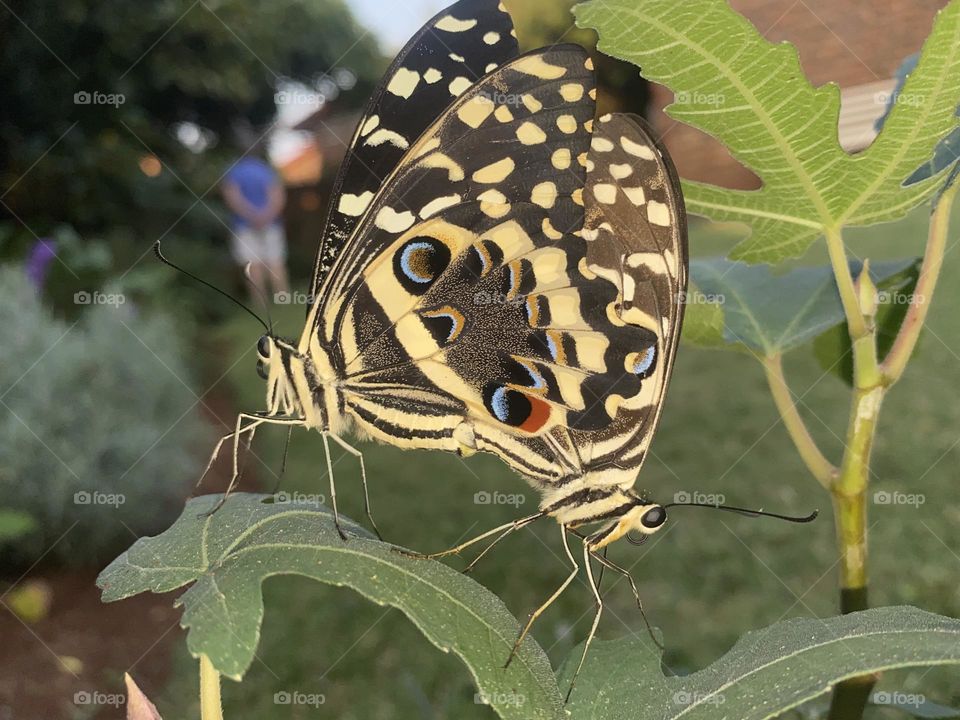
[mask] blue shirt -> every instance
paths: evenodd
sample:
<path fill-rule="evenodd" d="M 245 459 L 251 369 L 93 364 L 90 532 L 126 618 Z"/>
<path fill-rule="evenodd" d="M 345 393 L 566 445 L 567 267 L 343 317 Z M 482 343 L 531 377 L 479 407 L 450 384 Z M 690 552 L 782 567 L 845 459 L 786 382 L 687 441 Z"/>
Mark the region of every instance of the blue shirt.
<path fill-rule="evenodd" d="M 236 185 L 247 202 L 260 211 L 268 206 L 270 189 L 279 182 L 279 178 L 271 166 L 259 159 L 251 157 L 245 157 L 234 165 L 227 173 L 225 177 L 225 182 Z M 235 228 L 240 229 L 248 227 L 249 223 L 238 215 L 232 213 L 232 220 Z"/>

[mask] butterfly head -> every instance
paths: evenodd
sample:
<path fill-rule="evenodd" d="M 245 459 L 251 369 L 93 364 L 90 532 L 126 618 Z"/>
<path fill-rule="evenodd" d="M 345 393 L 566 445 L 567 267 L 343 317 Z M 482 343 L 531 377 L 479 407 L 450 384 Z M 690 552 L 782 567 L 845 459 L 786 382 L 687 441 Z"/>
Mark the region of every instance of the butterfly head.
<path fill-rule="evenodd" d="M 590 536 L 588 542 L 591 550 L 596 551 L 623 537 L 633 544 L 640 544 L 663 527 L 667 519 L 666 507 L 630 491 L 619 495 L 617 502 L 622 502 L 625 494 L 627 509 Z"/>
<path fill-rule="evenodd" d="M 289 342 L 266 332 L 257 342 L 257 373 L 267 384 L 266 400 L 268 414 L 303 417 L 302 403 L 299 398 L 297 376 L 305 376 L 304 359 L 295 346 Z"/>

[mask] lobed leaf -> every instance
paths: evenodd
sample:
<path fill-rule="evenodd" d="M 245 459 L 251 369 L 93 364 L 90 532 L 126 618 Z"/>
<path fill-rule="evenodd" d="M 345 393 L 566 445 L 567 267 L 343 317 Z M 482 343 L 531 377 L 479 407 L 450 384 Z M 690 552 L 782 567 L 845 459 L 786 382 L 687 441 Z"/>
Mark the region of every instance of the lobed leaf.
<path fill-rule="evenodd" d="M 863 152 L 850 156 L 840 146 L 837 133 L 840 104 L 839 88 L 833 83 L 814 88 L 802 72 L 796 50 L 791 44 L 767 42 L 752 24 L 721 0 L 602 0 L 575 6 L 578 24 L 599 32 L 599 50 L 639 66 L 644 77 L 673 89 L 676 101 L 667 108 L 668 115 L 709 133 L 725 144 L 733 156 L 761 178 L 764 187 L 755 191 L 735 191 L 697 182 L 683 182 L 687 211 L 720 220 L 744 222 L 752 227 L 752 235 L 735 247 L 730 257 L 746 261 L 774 263 L 803 254 L 825 228 L 893 221 L 934 195 L 943 179 L 941 171 L 906 187 L 902 182 L 931 157 L 939 141 L 958 125 L 954 112 L 960 93 L 960 0 L 955 0 L 939 13 L 917 65 L 904 84 L 902 95 L 912 101 L 898 103 L 891 111 L 877 140 Z"/>
<path fill-rule="evenodd" d="M 831 618 L 790 620 L 742 636 L 728 653 L 710 666 L 691 675 L 668 677 L 660 670 L 660 658 L 646 645 L 632 638 L 593 643 L 568 707 L 575 719 L 600 718 L 607 720 L 716 720 L 721 717 L 742 720 L 767 720 L 829 691 L 839 680 L 901 667 L 960 664 L 960 621 L 908 607 L 886 607 Z M 562 684 L 568 682 L 580 653 L 574 650 L 560 674 Z"/>
<path fill-rule="evenodd" d="M 370 539 L 366 530 L 341 517 L 341 521 L 353 536 L 345 542 L 337 535 L 330 512 L 318 504 L 306 502 L 272 503 L 272 496 L 234 492 L 217 512 L 207 515 L 221 495 L 192 498 L 175 524 L 158 536 L 141 539 L 106 568 L 97 579 L 105 602 L 117 600 L 145 591 L 166 592 L 191 584 L 176 603 L 184 608 L 182 625 L 188 629 L 187 644 L 192 655 L 206 654 L 219 672 L 239 681 L 253 660 L 264 612 L 261 585 L 266 578 L 281 574 L 298 574 L 333 585 L 350 587 L 376 603 L 397 607 L 441 650 L 454 652 L 465 661 L 484 699 L 504 718 L 561 718 L 562 702 L 548 658 L 532 639 L 526 640 L 508 669 L 503 667 L 520 627 L 498 598 L 465 575 L 441 563 L 403 556 L 391 545 Z"/>

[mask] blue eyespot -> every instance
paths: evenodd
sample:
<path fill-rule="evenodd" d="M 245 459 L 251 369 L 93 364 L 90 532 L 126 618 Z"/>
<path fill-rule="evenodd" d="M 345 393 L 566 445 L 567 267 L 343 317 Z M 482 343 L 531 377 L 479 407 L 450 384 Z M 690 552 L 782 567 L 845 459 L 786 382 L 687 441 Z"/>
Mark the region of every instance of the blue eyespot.
<path fill-rule="evenodd" d="M 422 274 L 424 262 L 414 263 L 415 254 L 424 253 L 432 254 L 433 249 L 432 245 L 426 242 L 413 242 L 404 247 L 401 254 L 401 265 L 407 277 L 415 282 L 422 283 L 428 283 L 433 279 L 432 276 Z M 414 265 L 418 265 L 415 269 Z"/>
<path fill-rule="evenodd" d="M 638 375 L 646 375 L 653 366 L 656 355 L 656 345 L 651 345 L 635 362 L 634 369 L 634 373 Z"/>

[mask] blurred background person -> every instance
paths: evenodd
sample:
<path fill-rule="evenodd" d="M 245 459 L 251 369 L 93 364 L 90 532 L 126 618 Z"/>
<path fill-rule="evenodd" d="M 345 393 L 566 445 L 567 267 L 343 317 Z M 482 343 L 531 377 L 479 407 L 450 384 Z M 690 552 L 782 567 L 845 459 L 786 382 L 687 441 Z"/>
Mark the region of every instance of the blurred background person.
<path fill-rule="evenodd" d="M 286 267 L 287 248 L 282 216 L 286 199 L 284 187 L 278 175 L 266 161 L 251 155 L 242 158 L 232 166 L 225 176 L 221 189 L 224 199 L 232 214 L 231 254 L 247 273 L 253 285 L 266 295 L 270 292 L 274 295 L 288 292 L 288 279 Z"/>

